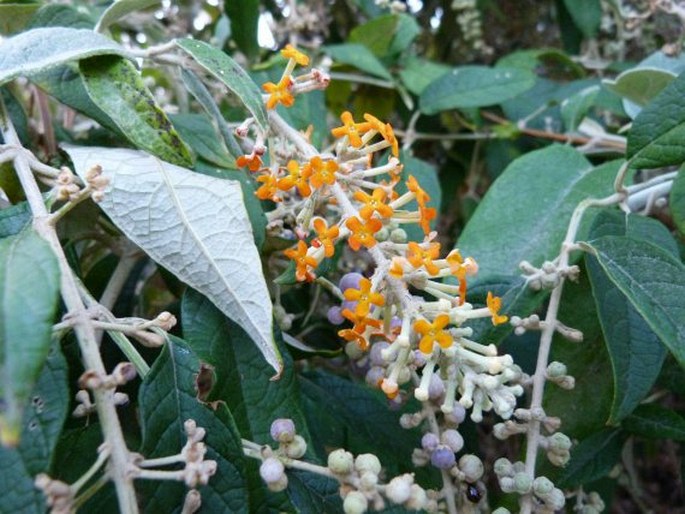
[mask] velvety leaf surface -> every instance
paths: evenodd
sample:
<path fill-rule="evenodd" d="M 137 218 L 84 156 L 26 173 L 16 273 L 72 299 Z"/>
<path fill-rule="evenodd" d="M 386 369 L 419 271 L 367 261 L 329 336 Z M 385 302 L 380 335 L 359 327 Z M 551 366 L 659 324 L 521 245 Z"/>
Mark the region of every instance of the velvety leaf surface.
<path fill-rule="evenodd" d="M 19 34 L 0 43 L 0 85 L 20 76 L 24 76 L 60 65 L 67 62 L 105 54 L 114 54 L 127 57 L 128 53 L 123 48 L 113 41 L 89 30 L 60 27 L 38 28 Z"/>
<path fill-rule="evenodd" d="M 650 439 L 671 439 L 675 441 L 685 441 L 685 418 L 674 410 L 663 407 L 657 404 L 646 404 L 640 406 L 629 416 L 622 422 L 622 428 L 633 434 Z"/>
<path fill-rule="evenodd" d="M 42 368 L 26 406 L 22 427 L 21 440 L 17 448 L 6 448 L 0 445 L 0 485 L 3 495 L 0 505 L 0 512 L 8 514 L 40 514 L 46 511 L 45 497 L 34 485 L 35 475 L 42 472 L 48 472 L 56 444 L 69 408 L 69 390 L 67 382 L 67 364 L 57 345 L 53 345 Z"/>
<path fill-rule="evenodd" d="M 182 140 L 164 112 L 145 85 L 141 76 L 131 63 L 120 58 L 104 56 L 80 61 L 80 70 L 83 77 L 83 83 L 93 103 L 110 117 L 120 130 L 134 145 L 168 162 L 180 165 L 190 165 L 193 160 L 190 150 Z"/>
<path fill-rule="evenodd" d="M 0 240 L 0 441 L 5 445 L 15 446 L 19 441 L 23 411 L 48 354 L 59 291 L 59 265 L 50 245 L 32 229 L 28 227 L 17 234 Z"/>
<path fill-rule="evenodd" d="M 564 4 L 577 28 L 581 31 L 586 38 L 591 38 L 595 36 L 600 26 L 602 15 L 602 8 L 600 0 L 564 0 Z"/>
<path fill-rule="evenodd" d="M 23 29 L 26 24 L 41 4 L 37 2 L 30 2 L 24 3 L 20 2 L 0 4 L 0 34 L 6 36 L 17 32 Z"/>
<path fill-rule="evenodd" d="M 268 120 L 266 110 L 262 100 L 261 93 L 257 86 L 242 68 L 232 59 L 228 55 L 204 42 L 190 39 L 177 39 L 176 44 L 202 67 L 222 83 L 241 100 L 263 130 L 268 129 Z"/>
<path fill-rule="evenodd" d="M 516 96 L 531 88 L 535 83 L 535 75 L 531 72 L 522 69 L 497 67 L 493 68 L 482 66 L 464 66 L 453 69 L 436 80 L 423 90 L 419 100 L 420 110 L 427 115 L 450 109 L 482 107 L 499 104 Z"/>
<path fill-rule="evenodd" d="M 82 176 L 92 166 L 99 164 L 111 182 L 100 205 L 121 230 L 155 260 L 181 279 L 207 296 L 226 314 L 247 330 L 266 359 L 278 371 L 282 366 L 272 335 L 272 308 L 250 222 L 244 204 L 242 189 L 238 182 L 206 176 L 162 161 L 145 153 L 132 150 L 67 146 L 66 150 L 74 163 L 76 172 Z"/>
<path fill-rule="evenodd" d="M 571 459 L 561 476 L 558 486 L 568 488 L 573 487 L 599 479 L 606 475 L 619 460 L 626 435 L 618 429 L 606 429 L 592 435 L 571 450 Z"/>
<path fill-rule="evenodd" d="M 685 173 L 681 171 L 674 180 L 669 197 L 669 206 L 675 223 L 680 233 L 685 235 Z"/>
<path fill-rule="evenodd" d="M 399 73 L 400 78 L 404 86 L 412 93 L 416 95 L 420 95 L 428 85 L 447 73 L 450 72 L 451 68 L 443 64 L 412 56 L 407 59 Z"/>
<path fill-rule="evenodd" d="M 667 352 L 658 337 L 650 328 L 639 313 L 622 293 L 605 274 L 595 258 L 587 256 L 586 263 L 601 324 L 612 365 L 614 380 L 614 395 L 609 423 L 614 425 L 629 414 L 647 394 L 658 377 Z M 664 225 L 654 220 L 636 215 L 629 215 L 616 211 L 602 211 L 595 220 L 588 237 L 592 239 L 606 235 L 635 237 L 656 243 L 663 241 L 662 247 L 677 256 L 677 245 Z"/>
<path fill-rule="evenodd" d="M 392 80 L 392 76 L 387 69 L 367 47 L 361 44 L 355 43 L 346 43 L 344 44 L 330 45 L 323 47 L 323 50 L 333 58 L 336 62 L 353 66 L 372 75 L 388 80 Z"/>
<path fill-rule="evenodd" d="M 599 264 L 608 277 L 627 298 L 682 366 L 685 366 L 685 325 L 682 321 L 685 317 L 685 268 L 678 258 L 662 248 L 642 240 L 617 236 L 605 236 L 594 240 L 590 244 Z"/>
<path fill-rule="evenodd" d="M 182 138 L 196 153 L 200 157 L 211 163 L 224 168 L 231 168 L 235 166 L 235 162 L 229 153 L 223 141 L 215 130 L 210 120 L 206 116 L 199 114 L 178 114 L 169 116 Z"/>
<path fill-rule="evenodd" d="M 343 512 L 342 507 L 342 500 L 339 493 L 339 483 L 335 480 L 315 474 L 297 470 L 288 471 L 288 486 L 287 493 L 293 506 L 296 506 L 298 512 L 306 513 L 311 512 L 317 512 L 334 514 Z"/>
<path fill-rule="evenodd" d="M 250 57 L 254 57 L 259 53 L 258 34 L 258 24 L 260 12 L 258 0 L 232 0 L 224 4 L 224 9 L 230 20 L 231 34 L 234 41 L 243 52 Z"/>
<path fill-rule="evenodd" d="M 667 86 L 675 78 L 674 74 L 668 71 L 655 68 L 635 68 L 624 72 L 617 76 L 615 80 L 604 80 L 603 83 L 608 89 L 640 106 L 644 106 Z"/>
<path fill-rule="evenodd" d="M 670 165 L 678 165 L 685 160 L 685 148 L 681 143 L 685 134 L 685 104 L 680 101 L 685 93 L 685 72 L 662 90 L 640 113 L 633 122 L 627 141 L 627 157 L 632 160 L 632 166 L 637 169 L 646 168 L 654 168 Z"/>
<path fill-rule="evenodd" d="M 595 168 L 578 152 L 571 147 L 554 145 L 527 154 L 514 161 L 492 185 L 464 229 L 458 241 L 458 246 L 463 254 L 474 256 L 480 267 L 477 281 L 485 279 L 489 274 L 510 275 L 519 273 L 518 264 L 524 259 L 537 266 L 557 255 L 572 213 L 579 202 L 586 198 L 600 198 L 613 192 L 613 181 L 620 162 L 611 162 Z"/>
<path fill-rule="evenodd" d="M 98 32 L 102 32 L 108 28 L 109 26 L 130 13 L 150 7 L 160 3 L 160 0 L 116 0 L 104 11 L 97 23 L 95 30 Z"/>
<path fill-rule="evenodd" d="M 208 485 L 198 487 L 202 497 L 202 512 L 250 512 L 246 501 L 247 493 L 244 478 L 244 465 L 240 436 L 226 407 L 219 404 L 215 411 L 200 402 L 197 397 L 196 382 L 201 363 L 183 341 L 172 336 L 167 343 L 141 386 L 139 393 L 143 438 L 143 443 L 140 452 L 147 458 L 157 458 L 179 453 L 187 440 L 183 426 L 186 420 L 191 419 L 206 430 L 205 442 L 207 450 L 206 459 L 216 460 L 218 466 L 216 473 L 209 481 Z M 143 511 L 151 513 L 178 511 L 183 502 L 183 497 L 187 491 L 185 484 L 173 481 L 144 481 L 140 487 L 145 498 Z"/>
<path fill-rule="evenodd" d="M 5 238 L 9 236 L 17 234 L 31 222 L 31 212 L 30 207 L 27 202 L 22 202 L 20 203 L 0 210 L 0 238 Z"/>

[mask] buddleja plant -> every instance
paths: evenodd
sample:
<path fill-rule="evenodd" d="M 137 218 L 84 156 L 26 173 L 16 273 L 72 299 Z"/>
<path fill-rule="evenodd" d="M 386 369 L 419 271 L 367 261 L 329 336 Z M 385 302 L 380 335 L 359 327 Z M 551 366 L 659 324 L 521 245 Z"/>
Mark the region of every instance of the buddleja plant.
<path fill-rule="evenodd" d="M 683 495 L 662 497 L 643 489 L 655 451 L 665 463 L 685 435 L 685 421 L 678 411 L 683 386 L 685 279 L 679 243 L 685 226 L 682 129 L 685 118 L 683 62 L 676 43 L 633 66 L 623 64 L 634 30 L 653 31 L 652 16 L 682 16 L 677 5 L 656 1 L 643 13 L 594 1 L 557 3 L 560 26 L 570 53 L 583 50 L 575 41 L 590 40 L 578 60 L 551 48 L 506 54 L 485 40 L 483 15 L 474 2 L 455 1 L 438 22 L 459 28 L 457 40 L 422 30 L 436 6 L 427 1 L 410 16 L 404 2 L 359 2 L 364 14 L 351 26 L 330 24 L 327 4 L 291 2 L 270 12 L 283 48 L 266 52 L 257 45 L 259 4 L 247 2 L 149 9 L 155 2 L 119 1 L 105 7 L 0 3 L 4 39 L 0 41 L 0 304 L 0 476 L 2 512 L 347 512 L 600 512 L 625 501 L 674 508 Z M 497 52 L 496 66 L 451 66 L 421 57 L 422 49 L 451 44 L 460 59 L 481 62 Z M 601 81 L 590 72 L 608 67 L 611 58 L 625 70 Z M 193 30 L 177 21 L 193 12 Z"/>

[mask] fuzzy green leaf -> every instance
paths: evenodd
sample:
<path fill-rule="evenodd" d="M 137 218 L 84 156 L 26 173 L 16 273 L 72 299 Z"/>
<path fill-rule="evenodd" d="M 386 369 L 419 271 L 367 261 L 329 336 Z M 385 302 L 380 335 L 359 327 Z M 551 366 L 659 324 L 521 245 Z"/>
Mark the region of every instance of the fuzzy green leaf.
<path fill-rule="evenodd" d="M 109 26 L 130 13 L 150 7 L 162 2 L 159 0 L 115 0 L 103 13 L 97 23 L 95 30 L 98 32 L 102 32 L 108 28 Z"/>
<path fill-rule="evenodd" d="M 646 404 L 640 406 L 629 416 L 623 421 L 622 426 L 625 430 L 633 434 L 650 439 L 671 439 L 675 441 L 685 441 L 685 418 L 681 415 L 671 409 L 665 408 L 657 404 Z"/>
<path fill-rule="evenodd" d="M 223 140 L 215 130 L 209 118 L 200 114 L 177 114 L 169 116 L 171 120 L 181 136 L 199 157 L 211 163 L 224 168 L 235 168 L 235 162 L 225 145 Z"/>
<path fill-rule="evenodd" d="M 23 410 L 48 354 L 59 290 L 59 265 L 50 245 L 29 227 L 16 235 L 0 240 L 0 440 L 5 445 L 15 446 L 19 441 Z"/>
<path fill-rule="evenodd" d="M 80 70 L 84 80 L 84 85 L 92 101 L 111 118 L 120 130 L 134 145 L 168 162 L 180 165 L 190 165 L 193 160 L 190 151 L 181 139 L 161 107 L 155 102 L 154 98 L 145 85 L 141 76 L 130 62 L 115 57 L 105 56 L 80 61 Z"/>
<path fill-rule="evenodd" d="M 681 234 L 685 234 L 685 173 L 681 170 L 676 177 L 673 183 L 669 198 L 669 205 L 673 218 L 678 230 Z"/>
<path fill-rule="evenodd" d="M 451 68 L 439 63 L 412 56 L 407 59 L 399 73 L 400 78 L 404 86 L 412 93 L 416 95 L 420 95 L 426 87 L 439 78 L 449 72 Z"/>
<path fill-rule="evenodd" d="M 126 50 L 113 41 L 89 30 L 67 28 L 61 27 L 38 28 L 19 34 L 0 43 L 0 85 L 21 76 L 25 76 L 57 66 L 67 62 L 105 54 L 113 54 L 125 57 L 130 57 Z"/>
<path fill-rule="evenodd" d="M 344 64 L 348 64 L 353 66 L 372 75 L 391 81 L 393 77 L 388 70 L 366 46 L 356 43 L 345 43 L 347 44 L 327 45 L 322 49 L 332 57 L 334 61 Z"/>
<path fill-rule="evenodd" d="M 268 129 L 268 118 L 260 90 L 245 71 L 230 57 L 218 49 L 204 42 L 190 39 L 177 39 L 176 44 L 202 67 L 225 85 L 239 98 L 254 117 L 264 132 Z"/>
<path fill-rule="evenodd" d="M 604 477 L 620 459 L 621 452 L 626 436 L 618 429 L 605 429 L 585 439 L 571 451 L 571 460 L 558 481 L 558 486 L 566 488 L 572 488 Z"/>
<path fill-rule="evenodd" d="M 513 98 L 531 88 L 535 83 L 536 78 L 532 72 L 518 68 L 507 68 L 501 67 L 493 68 L 482 66 L 464 66 L 453 69 L 436 80 L 423 90 L 419 99 L 420 110 L 425 114 L 435 114 L 441 111 L 453 109 L 474 108 L 495 105 Z"/>
<path fill-rule="evenodd" d="M 197 397 L 196 382 L 201 363 L 182 340 L 171 336 L 140 388 L 139 399 L 143 438 L 140 452 L 147 458 L 159 458 L 179 453 L 187 441 L 183 425 L 185 421 L 191 419 L 206 430 L 205 444 L 207 450 L 206 459 L 217 461 L 217 471 L 206 486 L 198 486 L 202 499 L 202 506 L 209 512 L 249 512 L 244 477 L 244 466 L 241 439 L 226 405 L 216 405 L 216 411 L 201 403 Z M 187 490 L 183 483 L 172 481 L 144 481 L 141 486 L 144 497 L 144 511 L 150 513 L 175 511 L 183 502 L 183 498 Z"/>
<path fill-rule="evenodd" d="M 600 27 L 602 16 L 602 9 L 600 0 L 564 0 L 564 4 L 570 15 L 575 25 L 582 33 L 585 38 L 591 38 L 595 37 Z"/>
<path fill-rule="evenodd" d="M 685 267 L 679 259 L 660 247 L 642 240 L 617 236 L 604 236 L 590 242 L 589 246 L 606 275 L 626 297 L 674 356 L 681 366 L 685 367 L 685 326 L 682 321 L 685 317 Z"/>
<path fill-rule="evenodd" d="M 232 38 L 240 49 L 249 57 L 255 57 L 259 54 L 258 33 L 258 24 L 260 12 L 258 0 L 230 0 L 224 4 L 225 11 L 230 21 L 231 33 Z"/>
<path fill-rule="evenodd" d="M 0 35 L 7 35 L 16 33 L 23 29 L 36 10 L 42 5 L 37 2 L 13 2 L 11 3 L 0 3 Z"/>

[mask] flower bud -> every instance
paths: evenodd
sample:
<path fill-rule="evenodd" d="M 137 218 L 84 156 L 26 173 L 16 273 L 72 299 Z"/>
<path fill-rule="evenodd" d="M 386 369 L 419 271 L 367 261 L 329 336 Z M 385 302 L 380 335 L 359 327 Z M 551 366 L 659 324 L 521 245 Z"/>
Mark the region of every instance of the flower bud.
<path fill-rule="evenodd" d="M 466 416 L 466 409 L 462 404 L 458 403 L 454 403 L 452 407 L 452 411 L 448 413 L 445 413 L 445 420 L 449 423 L 457 425 L 461 424 L 464 420 Z"/>
<path fill-rule="evenodd" d="M 550 378 L 557 378 L 562 377 L 567 374 L 567 367 L 563 363 L 556 361 L 549 363 L 547 370 L 547 376 Z"/>
<path fill-rule="evenodd" d="M 533 482 L 532 486 L 534 494 L 540 497 L 544 497 L 551 493 L 554 488 L 553 484 L 547 477 L 543 476 L 538 476 Z"/>
<path fill-rule="evenodd" d="M 455 453 L 459 452 L 463 448 L 464 444 L 464 440 L 460 433 L 453 429 L 449 429 L 444 431 L 441 435 L 441 442 L 448 447 Z"/>
<path fill-rule="evenodd" d="M 342 308 L 339 306 L 334 306 L 329 308 L 327 312 L 327 318 L 330 323 L 334 325 L 340 325 L 344 323 L 345 319 L 342 315 Z"/>
<path fill-rule="evenodd" d="M 531 489 L 533 480 L 531 478 L 528 474 L 524 472 L 520 472 L 515 474 L 513 478 L 514 482 L 514 487 L 516 491 L 520 494 L 524 494 L 528 493 Z"/>
<path fill-rule="evenodd" d="M 360 474 L 359 485 L 359 489 L 363 491 L 375 491 L 379 480 L 378 474 L 374 473 L 370 471 L 365 471 Z"/>
<path fill-rule="evenodd" d="M 343 510 L 345 514 L 363 514 L 367 511 L 368 507 L 368 501 L 365 496 L 361 492 L 357 491 L 350 491 L 346 496 L 343 503 Z"/>
<path fill-rule="evenodd" d="M 428 500 L 427 495 L 425 491 L 422 487 L 417 484 L 412 484 L 411 489 L 410 497 L 405 504 L 406 508 L 410 510 L 416 510 L 421 511 L 426 507 Z"/>
<path fill-rule="evenodd" d="M 375 455 L 366 453 L 368 454 L 361 454 L 356 457 L 354 465 L 356 470 L 360 473 L 367 471 L 371 472 L 377 475 L 381 472 L 381 464 L 379 460 Z"/>
<path fill-rule="evenodd" d="M 289 458 L 296 459 L 303 457 L 306 452 L 307 448 L 307 444 L 303 437 L 299 435 L 295 435 L 292 442 L 285 444 L 284 449 L 285 449 L 285 453 Z"/>
<path fill-rule="evenodd" d="M 354 462 L 354 458 L 352 454 L 342 449 L 338 449 L 329 454 L 327 463 L 330 470 L 334 473 L 340 475 L 348 475 L 352 470 Z"/>
<path fill-rule="evenodd" d="M 273 440 L 278 442 L 287 443 L 293 441 L 296 432 L 294 422 L 290 419 L 284 418 L 280 418 L 273 421 L 270 428 L 270 434 Z"/>
<path fill-rule="evenodd" d="M 491 512 L 493 513 L 491 514 L 511 514 L 511 512 L 507 509 L 503 507 L 500 507 Z"/>
<path fill-rule="evenodd" d="M 437 447 L 439 443 L 439 438 L 434 434 L 429 432 L 429 433 L 424 434 L 421 441 L 421 445 L 423 449 L 429 452 L 433 452 Z"/>
<path fill-rule="evenodd" d="M 366 374 L 365 379 L 366 383 L 371 387 L 378 388 L 380 383 L 385 377 L 385 369 L 381 367 L 375 366 L 369 369 Z"/>
<path fill-rule="evenodd" d="M 278 481 L 274 482 L 267 483 L 267 487 L 270 491 L 275 492 L 280 492 L 286 489 L 288 485 L 288 477 L 284 473 Z"/>
<path fill-rule="evenodd" d="M 360 359 L 364 356 L 364 352 L 356 342 L 350 342 L 346 344 L 344 349 L 346 354 L 350 359 L 355 361 Z"/>
<path fill-rule="evenodd" d="M 547 452 L 547 456 L 550 462 L 554 465 L 559 467 L 563 467 L 567 464 L 570 459 L 570 452 L 567 450 L 554 451 L 556 452 L 550 451 Z"/>
<path fill-rule="evenodd" d="M 387 485 L 385 494 L 388 499 L 394 503 L 398 504 L 402 504 L 410 498 L 411 494 L 411 487 L 413 484 L 413 476 L 406 474 L 393 478 Z"/>
<path fill-rule="evenodd" d="M 563 492 L 559 489 L 555 488 L 545 499 L 546 504 L 555 510 L 562 509 L 565 504 L 565 496 Z"/>
<path fill-rule="evenodd" d="M 514 470 L 512 463 L 508 459 L 504 458 L 498 458 L 494 463 L 493 467 L 494 471 L 497 476 L 513 476 Z"/>
<path fill-rule="evenodd" d="M 548 437 L 549 450 L 557 452 L 557 451 L 561 451 L 570 450 L 572 443 L 569 437 L 564 434 L 560 432 L 558 432 Z"/>
<path fill-rule="evenodd" d="M 431 457 L 431 463 L 435 468 L 446 470 L 451 468 L 455 465 L 456 461 L 454 453 L 451 449 L 446 446 L 439 446 L 432 452 Z"/>
<path fill-rule="evenodd" d="M 383 350 L 387 349 L 390 345 L 386 341 L 381 341 L 373 344 L 369 352 L 369 359 L 372 366 L 382 366 L 386 365 L 386 361 L 383 359 L 382 354 Z"/>
<path fill-rule="evenodd" d="M 459 461 L 459 468 L 465 476 L 465 480 L 468 482 L 474 483 L 482 477 L 484 470 L 482 462 L 477 456 L 468 454 L 470 455 L 463 455 Z"/>
<path fill-rule="evenodd" d="M 285 470 L 283 463 L 278 459 L 274 457 L 269 457 L 262 462 L 259 472 L 261 477 L 267 484 L 276 483 L 284 476 Z"/>
<path fill-rule="evenodd" d="M 390 232 L 390 240 L 394 243 L 401 244 L 406 243 L 408 238 L 407 234 L 405 230 L 400 228 L 396 228 Z"/>
<path fill-rule="evenodd" d="M 375 233 L 375 236 L 374 236 L 377 241 L 382 242 L 387 240 L 390 234 L 389 229 L 388 231 L 387 227 L 382 227 L 379 231 Z"/>

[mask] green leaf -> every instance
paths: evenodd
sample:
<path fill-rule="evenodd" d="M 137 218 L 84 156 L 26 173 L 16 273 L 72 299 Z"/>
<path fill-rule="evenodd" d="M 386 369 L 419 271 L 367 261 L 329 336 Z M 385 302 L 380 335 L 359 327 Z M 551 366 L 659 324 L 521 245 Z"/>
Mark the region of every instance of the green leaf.
<path fill-rule="evenodd" d="M 631 161 L 631 166 L 636 169 L 649 168 L 654 168 L 671 165 L 678 165 L 685 160 L 685 146 L 681 144 L 685 135 L 685 105 L 681 100 L 685 94 L 685 73 L 682 73 L 659 93 L 640 113 L 634 120 L 627 139 L 627 156 Z"/>
<path fill-rule="evenodd" d="M 594 104 L 597 97 L 600 92 L 600 85 L 594 85 L 586 88 L 566 99 L 561 102 L 561 113 L 564 124 L 567 131 L 572 131 L 576 130 L 589 110 Z"/>
<path fill-rule="evenodd" d="M 497 67 L 493 68 L 482 66 L 462 66 L 454 69 L 436 80 L 423 90 L 419 99 L 420 110 L 425 114 L 434 114 L 445 110 L 482 107 L 498 104 L 515 97 L 534 86 L 536 78 L 533 73 L 522 69 Z"/>
<path fill-rule="evenodd" d="M 331 514 L 343 514 L 342 501 L 339 491 L 340 485 L 337 480 L 308 472 L 296 470 L 287 471 L 288 479 L 288 486 L 287 493 L 293 506 L 296 506 L 298 512 L 307 513 L 312 513 L 317 512 Z"/>
<path fill-rule="evenodd" d="M 174 115 L 170 115 L 170 119 L 182 138 L 198 156 L 209 162 L 225 168 L 235 168 L 235 162 L 229 153 L 223 141 L 215 130 L 209 118 L 200 114 L 178 114 Z"/>
<path fill-rule="evenodd" d="M 632 412 L 649 391 L 657 379 L 667 352 L 658 337 L 649 327 L 639 313 L 604 273 L 595 258 L 587 256 L 586 263 L 606 345 L 611 359 L 614 384 L 614 392 L 609 424 L 616 424 Z M 593 239 L 607 235 L 626 236 L 638 238 L 657 243 L 660 239 L 666 241 L 669 250 L 677 256 L 677 247 L 668 230 L 660 223 L 654 220 L 634 215 L 627 215 L 614 211 L 603 211 L 595 219 L 588 238 Z"/>
<path fill-rule="evenodd" d="M 353 66 L 372 75 L 374 75 L 392 82 L 392 76 L 388 70 L 368 48 L 363 45 L 355 43 L 348 43 L 346 44 L 328 45 L 323 47 L 322 50 L 331 56 L 336 62 Z"/>
<path fill-rule="evenodd" d="M 596 36 L 600 26 L 602 15 L 602 8 L 599 0 L 564 0 L 564 3 L 574 23 L 583 34 L 585 38 L 592 38 Z"/>
<path fill-rule="evenodd" d="M 572 213 L 579 202 L 585 198 L 602 197 L 613 192 L 613 181 L 620 164 L 617 160 L 595 168 L 578 152 L 567 146 L 553 145 L 524 155 L 511 163 L 490 188 L 466 226 L 457 243 L 463 254 L 473 256 L 479 264 L 480 270 L 477 282 L 491 274 L 510 275 L 519 273 L 518 266 L 521 261 L 526 260 L 537 266 L 557 255 Z"/>
<path fill-rule="evenodd" d="M 252 58 L 257 56 L 259 52 L 258 36 L 259 0 L 232 0 L 225 3 L 224 10 L 230 21 L 231 36 L 237 45 L 247 56 Z"/>
<path fill-rule="evenodd" d="M 50 3 L 42 6 L 31 20 L 28 26 L 29 29 L 44 27 L 68 27 L 74 29 L 86 29 L 90 32 L 95 24 L 95 20 L 90 13 L 73 5 L 57 4 Z"/>
<path fill-rule="evenodd" d="M 677 175 L 673 183 L 669 196 L 669 206 L 675 223 L 678 230 L 681 234 L 685 234 L 685 173 L 681 170 Z"/>
<path fill-rule="evenodd" d="M 202 497 L 202 507 L 208 512 L 249 512 L 244 477 L 244 466 L 241 440 L 228 409 L 219 403 L 214 411 L 197 399 L 196 381 L 200 366 L 199 360 L 180 339 L 171 336 L 140 388 L 139 400 L 143 439 L 140 451 L 146 458 L 159 458 L 179 453 L 187 441 L 183 426 L 185 421 L 191 419 L 207 431 L 204 441 L 207 450 L 206 459 L 217 461 L 217 471 L 206 486 L 197 487 Z M 144 507 L 146 512 L 172 512 L 182 505 L 186 489 L 185 484 L 172 481 L 144 481 L 140 488 L 145 496 Z"/>
<path fill-rule="evenodd" d="M 19 442 L 23 411 L 48 354 L 59 289 L 59 266 L 50 244 L 28 227 L 17 235 L 0 240 L 0 441 L 5 445 L 16 446 Z"/>
<path fill-rule="evenodd" d="M 192 289 L 188 289 L 183 298 L 181 317 L 183 324 L 184 336 L 189 345 L 202 361 L 212 365 L 215 377 L 214 387 L 208 397 L 208 401 L 221 401 L 229 408 L 243 437 L 262 444 L 271 443 L 270 425 L 276 418 L 291 418 L 294 422 L 298 433 L 310 441 L 306 422 L 299 399 L 299 387 L 288 352 L 281 351 L 284 357 L 284 370 L 279 380 L 270 380 L 274 371 L 260 356 L 248 334 L 214 307 L 210 301 Z M 248 465 L 248 478 L 253 509 L 264 503 L 272 493 L 267 492 L 255 466 Z"/>
<path fill-rule="evenodd" d="M 647 242 L 626 237 L 612 236 L 605 236 L 591 241 L 588 245 L 610 280 L 618 287 L 674 356 L 681 366 L 685 367 L 685 326 L 682 322 L 685 317 L 685 268 L 678 258 L 662 248 Z"/>
<path fill-rule="evenodd" d="M 620 459 L 621 451 L 626 437 L 624 433 L 616 429 L 605 429 L 585 439 L 571 451 L 571 460 L 558 481 L 558 486 L 566 488 L 572 488 L 604 477 Z"/>
<path fill-rule="evenodd" d="M 664 89 L 668 84 L 674 80 L 675 76 L 672 72 L 655 68 L 635 68 L 624 72 L 617 76 L 615 80 L 606 79 L 602 82 L 605 87 L 622 97 L 629 100 L 641 107 L 643 107 Z"/>
<path fill-rule="evenodd" d="M 99 32 L 104 32 L 109 26 L 130 13 L 150 7 L 161 3 L 160 0 L 115 0 L 104 12 L 98 21 L 94 31 Z"/>
<path fill-rule="evenodd" d="M 42 4 L 30 2 L 28 3 L 18 2 L 16 3 L 0 3 L 0 34 L 6 36 L 21 31 L 26 25 L 32 16 L 39 8 Z"/>
<path fill-rule="evenodd" d="M 348 39 L 350 43 L 355 43 L 363 45 L 375 55 L 380 58 L 386 55 L 394 38 L 399 21 L 398 15 L 388 14 L 374 18 L 367 22 L 357 26 L 352 29 Z"/>
<path fill-rule="evenodd" d="M 665 408 L 657 404 L 646 404 L 640 406 L 629 416 L 622 422 L 622 428 L 631 433 L 649 439 L 671 439 L 675 441 L 685 441 L 685 418 L 671 409 Z"/>
<path fill-rule="evenodd" d="M 168 162 L 180 165 L 190 165 L 193 160 L 190 151 L 181 139 L 166 115 L 147 88 L 133 64 L 120 58 L 104 56 L 80 61 L 80 69 L 88 95 L 97 106 L 110 117 L 124 135 L 136 146 Z"/>
<path fill-rule="evenodd" d="M 226 314 L 247 330 L 266 359 L 279 372 L 281 367 L 280 357 L 273 338 L 272 307 L 258 251 L 254 243 L 251 225 L 245 208 L 241 185 L 235 181 L 218 179 L 169 164 L 145 153 L 132 150 L 94 147 L 64 146 L 73 162 L 75 170 L 81 177 L 94 165 L 100 164 L 111 183 L 100 206 L 123 232 L 149 255 L 181 280 L 205 294 Z"/>
<path fill-rule="evenodd" d="M 232 59 L 221 51 L 204 42 L 190 39 L 176 39 L 176 44 L 196 61 L 202 67 L 225 85 L 240 99 L 253 116 L 264 132 L 268 129 L 268 118 L 260 90 L 245 71 Z"/>
<path fill-rule="evenodd" d="M 51 347 L 31 395 L 31 400 L 27 402 L 22 428 L 21 442 L 17 448 L 7 448 L 0 446 L 0 487 L 3 493 L 0 511 L 7 513 L 42 514 L 46 511 L 45 497 L 34 485 L 35 475 L 44 472 L 50 472 L 50 463 L 64 422 L 69 410 L 68 370 L 66 361 L 59 350 L 59 345 L 55 344 Z"/>
<path fill-rule="evenodd" d="M 111 40 L 89 30 L 74 29 L 59 27 L 39 28 L 19 34 L 0 43 L 0 85 L 19 77 L 46 70 L 64 63 L 99 55 L 113 54 L 125 57 L 130 57 L 126 50 Z"/>
<path fill-rule="evenodd" d="M 582 66 L 574 61 L 567 53 L 555 48 L 541 48 L 539 49 L 533 49 L 519 50 L 506 55 L 500 58 L 497 62 L 497 67 L 511 67 L 524 69 L 532 72 L 541 77 L 556 81 L 565 81 L 583 78 L 587 74 Z"/>
<path fill-rule="evenodd" d="M 18 204 L 4 209 L 0 209 L 0 238 L 5 238 L 9 236 L 17 234 L 29 224 L 31 220 L 31 210 L 28 202 L 22 202 Z"/>
<path fill-rule="evenodd" d="M 427 86 L 442 76 L 449 72 L 451 68 L 443 64 L 412 56 L 407 59 L 399 73 L 400 78 L 404 86 L 412 93 L 419 96 Z"/>

